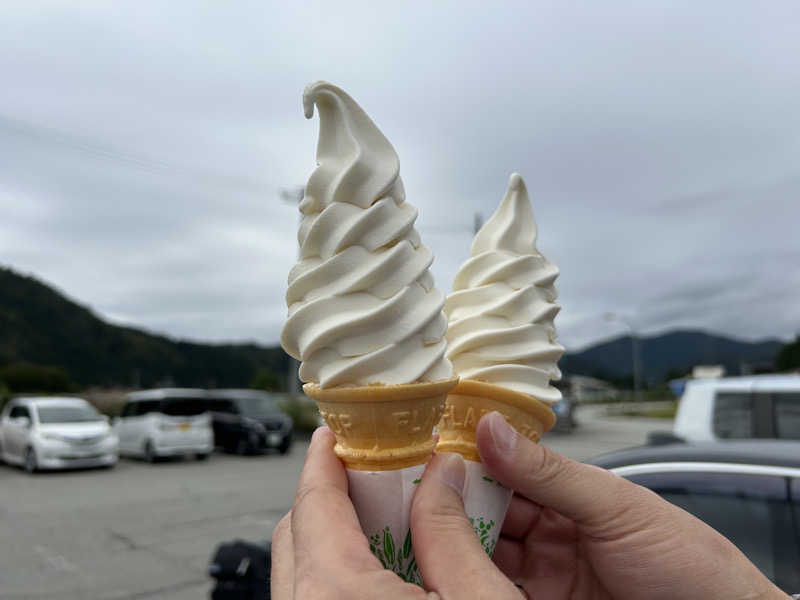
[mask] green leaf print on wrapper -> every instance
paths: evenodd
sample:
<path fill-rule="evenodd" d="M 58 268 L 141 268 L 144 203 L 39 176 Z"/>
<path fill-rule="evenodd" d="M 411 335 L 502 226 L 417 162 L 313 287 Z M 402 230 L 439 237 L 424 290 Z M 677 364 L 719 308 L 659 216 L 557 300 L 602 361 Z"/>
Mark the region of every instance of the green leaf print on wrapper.
<path fill-rule="evenodd" d="M 477 517 L 477 525 L 475 518 L 469 516 L 469 520 L 472 525 L 474 530 L 478 536 L 482 546 L 489 557 L 492 557 L 494 552 L 495 546 L 497 541 L 495 536 L 490 533 L 495 524 L 494 520 L 490 520 L 487 524 L 483 517 Z"/>
<path fill-rule="evenodd" d="M 484 475 L 482 478 L 486 482 L 495 484 L 496 486 L 501 488 L 506 489 L 501 483 L 496 481 L 489 477 Z"/>
<path fill-rule="evenodd" d="M 404 539 L 402 547 L 397 545 L 388 526 L 381 531 L 373 535 L 368 536 L 370 550 L 379 560 L 384 568 L 391 570 L 406 582 L 413 583 L 421 586 L 422 582 L 415 559 L 413 555 L 413 550 L 411 534 L 409 529 Z"/>

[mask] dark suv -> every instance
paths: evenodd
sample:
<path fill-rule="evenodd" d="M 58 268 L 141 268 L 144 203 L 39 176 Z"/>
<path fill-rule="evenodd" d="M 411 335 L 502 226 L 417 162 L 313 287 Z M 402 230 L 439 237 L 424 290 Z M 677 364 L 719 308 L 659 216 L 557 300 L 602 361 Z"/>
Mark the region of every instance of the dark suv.
<path fill-rule="evenodd" d="M 242 454 L 251 454 L 266 449 L 276 449 L 284 454 L 290 450 L 293 440 L 293 421 L 280 410 L 276 397 L 262 391 L 242 389 L 212 390 L 208 392 L 208 409 L 212 415 L 215 445 L 227 451 Z"/>

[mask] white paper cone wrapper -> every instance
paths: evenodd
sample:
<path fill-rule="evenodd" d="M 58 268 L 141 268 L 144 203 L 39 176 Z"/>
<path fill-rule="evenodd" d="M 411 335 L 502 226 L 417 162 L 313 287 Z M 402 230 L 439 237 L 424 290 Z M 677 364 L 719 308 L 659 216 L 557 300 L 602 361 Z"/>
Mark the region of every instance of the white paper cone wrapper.
<path fill-rule="evenodd" d="M 493 553 L 513 494 L 512 490 L 501 485 L 490 476 L 481 463 L 465 460 L 466 471 L 465 475 L 464 498 L 465 511 L 486 553 L 491 557 Z"/>
<path fill-rule="evenodd" d="M 367 471 L 346 469 L 349 482 L 349 495 L 353 503 L 363 531 L 369 541 L 370 549 L 386 568 L 392 570 L 405 581 L 421 585 L 421 579 L 414 556 L 410 530 L 410 509 L 414 493 L 425 469 L 425 464 L 401 469 L 385 471 Z"/>

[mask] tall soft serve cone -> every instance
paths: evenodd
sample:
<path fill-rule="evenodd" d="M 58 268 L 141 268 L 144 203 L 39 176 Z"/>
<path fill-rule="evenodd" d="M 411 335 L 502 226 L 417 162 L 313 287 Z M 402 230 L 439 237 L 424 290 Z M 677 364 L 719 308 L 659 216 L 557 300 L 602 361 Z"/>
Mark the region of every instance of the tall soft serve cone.
<path fill-rule="evenodd" d="M 301 361 L 299 375 L 337 439 L 335 451 L 346 467 L 350 496 L 370 548 L 381 564 L 408 582 L 421 583 L 414 556 L 409 523 L 411 500 L 433 448 L 432 433 L 443 412 L 447 393 L 457 383 L 450 361 L 445 357 L 447 319 L 443 313 L 444 295 L 437 287 L 429 270 L 433 257 L 414 227 L 418 211 L 406 200 L 395 149 L 359 105 L 344 90 L 325 82 L 315 82 L 306 87 L 302 98 L 306 116 L 311 118 L 316 106 L 321 120 L 316 169 L 309 178 L 300 208 L 302 219 L 298 234 L 301 258 L 290 273 L 287 293 L 288 317 L 280 340 L 287 353 Z"/>

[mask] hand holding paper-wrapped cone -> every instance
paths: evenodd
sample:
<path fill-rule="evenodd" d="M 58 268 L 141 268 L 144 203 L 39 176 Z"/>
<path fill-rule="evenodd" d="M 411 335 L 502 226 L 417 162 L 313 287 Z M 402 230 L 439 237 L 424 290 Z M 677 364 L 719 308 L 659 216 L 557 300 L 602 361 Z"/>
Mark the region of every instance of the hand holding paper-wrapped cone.
<path fill-rule="evenodd" d="M 453 454 L 437 455 L 422 475 L 411 509 L 410 525 L 424 589 L 410 584 L 391 574 L 368 547 L 348 495 L 348 480 L 342 464 L 332 450 L 336 440 L 325 427 L 313 435 L 292 511 L 276 526 L 272 544 L 272 599 L 323 598 L 421 600 L 491 598 L 495 600 L 520 600 L 519 584 L 529 598 L 548 598 L 646 600 L 655 597 L 697 600 L 744 597 L 777 600 L 788 598 L 718 532 L 651 492 L 607 471 L 572 461 L 516 433 L 499 414 L 490 414 L 478 424 L 478 445 L 489 474 L 516 492 L 493 561 L 483 551 L 462 508 L 466 461 Z M 394 560 L 405 551 L 402 543 L 386 548 Z"/>

